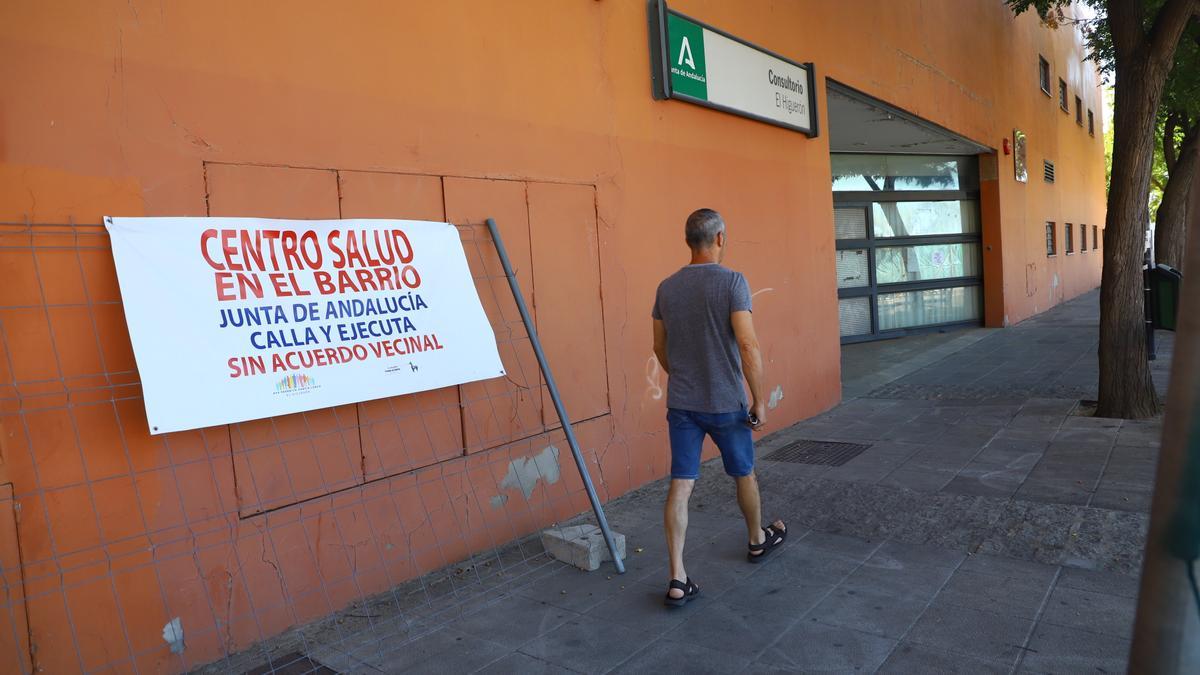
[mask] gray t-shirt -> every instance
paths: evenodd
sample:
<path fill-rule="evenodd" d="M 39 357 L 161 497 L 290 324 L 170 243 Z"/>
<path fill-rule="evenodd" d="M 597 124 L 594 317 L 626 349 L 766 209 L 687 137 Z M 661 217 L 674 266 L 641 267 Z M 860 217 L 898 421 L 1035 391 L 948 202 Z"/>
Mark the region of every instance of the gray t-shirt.
<path fill-rule="evenodd" d="M 731 312 L 752 310 L 751 292 L 743 274 L 714 263 L 685 266 L 659 284 L 652 316 L 664 322 L 667 336 L 667 356 L 669 368 L 667 407 L 705 413 L 725 413 L 739 411 L 747 402 L 742 376 L 741 360 L 731 321 Z"/>

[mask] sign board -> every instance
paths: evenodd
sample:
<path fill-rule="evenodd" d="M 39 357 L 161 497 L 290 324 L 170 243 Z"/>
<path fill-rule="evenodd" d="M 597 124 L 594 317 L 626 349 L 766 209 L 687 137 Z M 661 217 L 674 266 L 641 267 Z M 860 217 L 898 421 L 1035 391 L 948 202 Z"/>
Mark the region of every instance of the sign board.
<path fill-rule="evenodd" d="M 818 133 L 814 86 L 814 69 L 811 63 L 798 63 L 667 8 L 665 2 L 659 1 L 652 19 L 652 76 L 655 83 L 656 97 L 678 99 L 802 132 L 812 138 Z"/>
<path fill-rule="evenodd" d="M 249 420 L 428 390 L 503 375 L 495 338 L 476 291 L 457 229 L 448 223 L 393 220 L 278 220 L 247 218 L 106 218 L 107 225 L 151 432 L 156 434 Z"/>

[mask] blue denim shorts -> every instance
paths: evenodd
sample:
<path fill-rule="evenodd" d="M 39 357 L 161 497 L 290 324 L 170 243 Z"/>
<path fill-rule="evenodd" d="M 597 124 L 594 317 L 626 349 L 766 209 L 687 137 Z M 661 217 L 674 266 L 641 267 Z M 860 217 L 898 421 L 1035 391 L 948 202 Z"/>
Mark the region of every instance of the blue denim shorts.
<path fill-rule="evenodd" d="M 744 408 L 736 412 L 722 413 L 702 413 L 671 408 L 667 413 L 672 458 L 671 475 L 674 479 L 697 479 L 705 434 L 712 438 L 720 451 L 725 471 L 729 476 L 738 477 L 749 475 L 754 467 L 754 447 L 751 428 L 747 425 L 747 412 Z"/>

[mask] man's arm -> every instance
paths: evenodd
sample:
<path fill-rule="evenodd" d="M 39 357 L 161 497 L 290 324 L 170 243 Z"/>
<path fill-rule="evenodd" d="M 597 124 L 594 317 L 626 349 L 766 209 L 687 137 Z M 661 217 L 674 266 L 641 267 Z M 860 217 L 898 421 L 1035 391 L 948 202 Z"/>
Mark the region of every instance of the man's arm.
<path fill-rule="evenodd" d="M 661 367 L 665 373 L 669 374 L 669 366 L 667 358 L 666 343 L 667 334 L 664 322 L 658 318 L 653 321 L 654 343 L 654 352 Z"/>
<path fill-rule="evenodd" d="M 751 412 L 759 421 L 758 428 L 766 423 L 766 406 L 762 383 L 763 369 L 761 354 L 753 323 L 751 311 L 736 311 L 731 313 L 731 322 L 741 356 L 743 373 L 749 385 L 752 397 Z"/>

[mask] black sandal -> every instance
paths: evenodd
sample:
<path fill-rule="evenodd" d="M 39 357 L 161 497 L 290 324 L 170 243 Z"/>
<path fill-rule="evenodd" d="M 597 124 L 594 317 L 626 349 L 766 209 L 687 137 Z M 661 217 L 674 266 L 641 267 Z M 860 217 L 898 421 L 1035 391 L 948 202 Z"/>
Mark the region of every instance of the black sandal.
<path fill-rule="evenodd" d="M 669 590 L 664 599 L 664 605 L 672 607 L 682 607 L 688 602 L 696 598 L 700 594 L 700 589 L 689 577 L 686 582 L 687 583 L 672 579 L 669 585 Z M 678 598 L 670 596 L 670 590 L 677 589 L 683 591 L 684 595 Z"/>
<path fill-rule="evenodd" d="M 778 531 L 773 527 L 762 528 L 766 538 L 762 544 L 749 544 L 747 556 L 748 561 L 755 564 L 760 563 L 768 554 L 776 549 L 785 542 L 787 535 L 786 527 Z"/>

